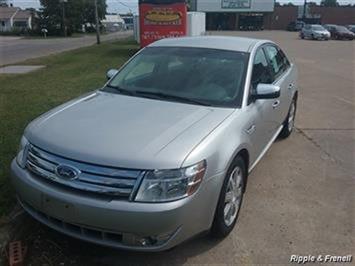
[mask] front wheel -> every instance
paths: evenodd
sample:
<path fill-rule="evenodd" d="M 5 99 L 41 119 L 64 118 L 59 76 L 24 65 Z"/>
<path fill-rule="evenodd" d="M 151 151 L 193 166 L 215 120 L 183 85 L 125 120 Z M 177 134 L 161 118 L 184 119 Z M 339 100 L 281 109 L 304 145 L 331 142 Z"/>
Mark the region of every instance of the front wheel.
<path fill-rule="evenodd" d="M 280 138 L 286 138 L 290 136 L 294 128 L 295 118 L 296 117 L 297 101 L 295 97 L 292 101 L 288 114 L 283 124 L 283 127 L 279 135 Z"/>
<path fill-rule="evenodd" d="M 245 186 L 246 179 L 247 175 L 247 168 L 245 162 L 241 156 L 237 156 L 229 169 L 225 178 L 219 198 L 211 231 L 212 236 L 220 238 L 222 237 L 226 237 L 233 229 L 237 220 L 242 203 Z"/>

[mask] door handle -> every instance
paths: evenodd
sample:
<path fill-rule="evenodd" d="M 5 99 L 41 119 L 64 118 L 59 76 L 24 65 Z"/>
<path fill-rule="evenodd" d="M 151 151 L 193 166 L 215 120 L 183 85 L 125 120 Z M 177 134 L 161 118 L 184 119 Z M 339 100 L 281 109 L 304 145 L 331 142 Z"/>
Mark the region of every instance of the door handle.
<path fill-rule="evenodd" d="M 278 107 L 280 104 L 280 100 L 276 100 L 272 105 L 272 106 L 274 109 Z"/>
<path fill-rule="evenodd" d="M 254 132 L 256 128 L 255 124 L 251 125 L 248 129 L 245 130 L 247 134 L 251 134 L 254 133 Z"/>

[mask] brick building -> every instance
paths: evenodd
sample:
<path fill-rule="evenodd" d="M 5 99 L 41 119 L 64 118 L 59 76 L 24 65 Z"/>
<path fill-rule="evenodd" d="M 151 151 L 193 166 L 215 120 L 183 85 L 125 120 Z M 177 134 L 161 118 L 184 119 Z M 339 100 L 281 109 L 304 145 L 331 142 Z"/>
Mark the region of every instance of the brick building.
<path fill-rule="evenodd" d="M 237 30 L 260 29 L 285 30 L 290 22 L 301 19 L 303 15 L 303 6 L 275 6 L 275 0 L 190 0 L 190 7 L 192 11 L 206 12 L 206 22 L 207 30 Z M 305 12 L 307 16 L 308 23 L 337 24 L 342 25 L 355 24 L 355 6 L 351 7 L 350 6 L 328 7 L 315 6 L 309 5 Z"/>
<path fill-rule="evenodd" d="M 322 24 L 335 24 L 340 25 L 355 24 L 355 7 L 346 6 L 332 7 L 310 6 L 307 11 L 307 18 L 317 18 L 317 21 Z M 304 12 L 300 12 L 300 11 L 298 6 L 275 6 L 274 12 L 267 15 L 264 19 L 264 28 L 267 29 L 278 30 L 282 30 L 286 29 L 288 24 L 292 21 L 303 18 L 300 16 Z"/>

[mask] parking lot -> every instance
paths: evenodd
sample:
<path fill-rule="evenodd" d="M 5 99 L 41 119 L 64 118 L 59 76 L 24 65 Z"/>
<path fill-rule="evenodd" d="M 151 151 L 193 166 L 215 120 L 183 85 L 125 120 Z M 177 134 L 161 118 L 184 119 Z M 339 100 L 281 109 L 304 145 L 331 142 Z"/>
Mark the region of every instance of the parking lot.
<path fill-rule="evenodd" d="M 18 235 L 28 246 L 27 261 L 33 265 L 95 265 L 172 265 L 176 264 L 197 265 L 224 265 L 287 264 L 291 255 L 355 255 L 354 234 L 354 202 L 355 174 L 354 167 L 355 119 L 354 104 L 355 76 L 355 41 L 312 41 L 299 39 L 297 33 L 278 31 L 264 31 L 262 32 L 213 32 L 209 34 L 233 35 L 271 39 L 279 44 L 299 69 L 299 99 L 296 125 L 297 129 L 289 139 L 275 143 L 251 174 L 246 195 L 239 220 L 233 232 L 224 240 L 213 240 L 204 235 L 195 238 L 169 251 L 153 254 L 119 251 L 89 244 L 61 235 L 39 224 L 27 216 L 23 216 L 22 225 L 23 233 Z"/>

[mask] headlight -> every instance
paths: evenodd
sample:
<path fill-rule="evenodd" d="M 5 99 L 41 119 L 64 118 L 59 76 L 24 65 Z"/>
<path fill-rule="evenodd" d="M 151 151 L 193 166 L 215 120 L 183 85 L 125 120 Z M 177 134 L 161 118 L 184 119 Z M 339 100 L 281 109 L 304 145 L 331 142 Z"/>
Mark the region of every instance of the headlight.
<path fill-rule="evenodd" d="M 17 162 L 20 167 L 25 168 L 26 166 L 27 156 L 29 143 L 27 139 L 23 136 L 21 139 L 19 147 L 18 152 L 16 159 Z"/>
<path fill-rule="evenodd" d="M 177 200 L 193 194 L 198 189 L 206 171 L 206 161 L 201 161 L 195 165 L 185 168 L 170 170 L 156 170 L 147 172 L 143 179 L 135 199 L 135 201 L 146 202 L 163 202 Z"/>

